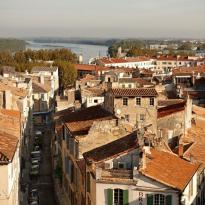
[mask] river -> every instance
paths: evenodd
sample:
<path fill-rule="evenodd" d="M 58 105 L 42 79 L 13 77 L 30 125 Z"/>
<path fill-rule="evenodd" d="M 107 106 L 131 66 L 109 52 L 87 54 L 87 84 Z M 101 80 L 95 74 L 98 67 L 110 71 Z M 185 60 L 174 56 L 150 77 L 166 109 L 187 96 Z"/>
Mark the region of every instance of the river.
<path fill-rule="evenodd" d="M 78 56 L 81 55 L 83 56 L 83 61 L 84 63 L 88 63 L 89 61 L 89 59 L 99 56 L 107 56 L 107 52 L 108 48 L 107 46 L 95 45 L 78 44 L 68 43 L 40 43 L 32 41 L 27 41 L 26 49 L 38 50 L 43 49 L 51 49 L 66 48 L 70 49 L 70 50 L 78 55 Z"/>

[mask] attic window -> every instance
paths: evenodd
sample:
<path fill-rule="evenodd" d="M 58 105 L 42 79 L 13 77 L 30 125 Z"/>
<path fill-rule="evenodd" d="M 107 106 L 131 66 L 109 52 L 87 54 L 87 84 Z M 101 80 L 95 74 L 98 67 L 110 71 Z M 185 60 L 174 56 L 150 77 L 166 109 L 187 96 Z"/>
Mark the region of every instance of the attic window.
<path fill-rule="evenodd" d="M 122 162 L 118 162 L 118 169 L 126 169 L 126 163 Z"/>

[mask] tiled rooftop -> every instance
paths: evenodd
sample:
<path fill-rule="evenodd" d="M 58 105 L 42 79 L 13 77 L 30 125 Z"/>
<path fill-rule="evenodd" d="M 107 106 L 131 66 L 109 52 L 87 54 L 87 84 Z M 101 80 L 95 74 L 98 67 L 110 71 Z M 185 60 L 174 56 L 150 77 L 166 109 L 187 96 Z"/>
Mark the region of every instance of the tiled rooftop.
<path fill-rule="evenodd" d="M 81 64 L 75 64 L 75 66 L 76 70 L 81 71 L 98 71 L 107 70 L 108 68 L 100 66 L 95 65 Z"/>
<path fill-rule="evenodd" d="M 112 92 L 114 96 L 119 97 L 138 97 L 136 96 L 143 97 L 156 97 L 158 95 L 156 90 L 153 88 L 143 88 L 127 89 L 128 88 L 124 89 L 116 88 L 117 89 L 112 89 Z"/>
<path fill-rule="evenodd" d="M 186 75 L 193 75 L 193 74 L 197 75 L 198 73 L 203 74 L 205 74 L 205 66 L 199 66 L 195 67 L 183 67 L 177 68 L 172 70 L 172 74 L 173 76 Z"/>
<path fill-rule="evenodd" d="M 0 84 L 0 91 L 6 91 L 6 90 L 10 91 L 13 95 L 21 97 L 26 97 L 28 92 L 27 91 L 27 90 L 22 88 L 18 88 L 12 85 L 11 82 L 5 81 L 1 81 Z"/>
<path fill-rule="evenodd" d="M 183 191 L 186 187 L 191 179 L 198 169 L 199 168 L 199 164 L 192 164 L 180 158 L 176 155 L 168 152 L 161 151 L 151 148 L 151 154 L 146 156 L 146 168 L 140 170 L 142 174 L 155 180 L 176 189 Z"/>
<path fill-rule="evenodd" d="M 157 117 L 158 118 L 164 117 L 169 115 L 172 114 L 183 111 L 185 108 L 185 102 L 180 102 L 176 104 L 171 104 L 164 107 L 158 108 Z"/>
<path fill-rule="evenodd" d="M 10 134 L 0 132 L 0 164 L 3 163 L 7 163 L 12 160 L 16 150 L 18 142 L 18 138 L 12 135 L 8 135 Z"/>
<path fill-rule="evenodd" d="M 94 106 L 92 107 L 91 107 L 74 112 L 67 114 L 69 115 L 64 116 L 64 121 L 66 125 L 73 134 L 79 135 L 83 134 L 87 134 L 90 128 L 95 121 L 100 121 L 104 120 L 115 119 L 115 117 L 110 113 L 105 110 L 100 106 Z"/>
<path fill-rule="evenodd" d="M 50 91 L 51 90 L 51 86 L 47 84 L 42 84 L 37 82 L 33 82 L 32 85 L 33 89 L 33 93 L 46 93 Z"/>
<path fill-rule="evenodd" d="M 90 160 L 95 163 L 96 163 L 113 158 L 122 154 L 123 153 L 128 152 L 139 147 L 137 139 L 137 134 L 138 133 L 134 132 L 133 133 L 114 141 L 97 148 L 87 152 L 83 154 L 83 155 L 86 160 Z"/>

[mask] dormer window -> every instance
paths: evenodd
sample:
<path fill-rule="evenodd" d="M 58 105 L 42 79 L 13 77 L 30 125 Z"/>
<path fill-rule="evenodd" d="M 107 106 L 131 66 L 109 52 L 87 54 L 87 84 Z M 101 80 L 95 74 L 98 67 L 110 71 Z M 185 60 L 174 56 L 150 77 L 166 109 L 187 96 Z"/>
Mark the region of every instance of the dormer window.
<path fill-rule="evenodd" d="M 124 162 L 118 162 L 118 169 L 126 169 L 126 163 Z"/>

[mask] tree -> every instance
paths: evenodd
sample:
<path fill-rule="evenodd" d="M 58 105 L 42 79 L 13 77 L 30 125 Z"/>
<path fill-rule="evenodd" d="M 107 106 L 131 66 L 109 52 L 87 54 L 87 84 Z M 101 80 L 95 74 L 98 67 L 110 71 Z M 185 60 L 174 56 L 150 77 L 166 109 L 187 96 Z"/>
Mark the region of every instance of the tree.
<path fill-rule="evenodd" d="M 74 65 L 69 62 L 65 61 L 56 61 L 55 63 L 54 61 L 54 66 L 57 66 L 59 69 L 59 76 L 60 90 L 62 91 L 67 88 L 70 87 L 74 86 L 76 78 L 77 78 L 77 70 L 76 70 Z"/>

